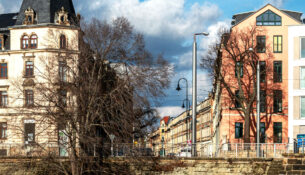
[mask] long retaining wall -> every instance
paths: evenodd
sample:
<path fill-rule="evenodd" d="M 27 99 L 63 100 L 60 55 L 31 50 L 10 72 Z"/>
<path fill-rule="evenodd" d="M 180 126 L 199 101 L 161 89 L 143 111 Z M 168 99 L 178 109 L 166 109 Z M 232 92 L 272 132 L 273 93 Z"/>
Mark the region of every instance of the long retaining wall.
<path fill-rule="evenodd" d="M 179 158 L 168 158 L 146 157 L 124 157 L 105 159 L 103 162 L 103 174 L 124 175 L 230 175 L 264 175 L 262 174 L 271 175 L 276 175 L 280 174 L 285 175 L 295 174 L 300 175 L 305 174 L 305 154 L 288 154 L 279 159 L 267 158 Z M 43 175 L 54 174 L 54 170 L 46 165 L 49 163 L 44 161 L 47 159 L 11 158 L 0 158 L 0 175 L 4 174 L 25 175 L 34 175 L 38 174 Z"/>

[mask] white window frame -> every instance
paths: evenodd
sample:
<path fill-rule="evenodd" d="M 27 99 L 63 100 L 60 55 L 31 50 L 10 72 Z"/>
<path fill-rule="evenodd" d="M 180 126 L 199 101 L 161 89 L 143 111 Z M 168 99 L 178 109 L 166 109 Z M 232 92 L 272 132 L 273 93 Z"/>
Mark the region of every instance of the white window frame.
<path fill-rule="evenodd" d="M 299 103 L 300 111 L 299 118 L 301 119 L 305 119 L 305 115 L 303 118 L 302 115 L 302 98 L 304 98 L 305 100 L 305 96 L 300 96 L 300 105 Z"/>
<path fill-rule="evenodd" d="M 299 52 L 300 56 L 299 54 L 300 59 L 305 59 L 305 57 L 302 57 L 302 39 L 305 39 L 305 36 L 303 36 L 301 37 L 300 38 L 299 44 L 300 42 L 299 50 Z"/>
<path fill-rule="evenodd" d="M 299 69 L 300 70 L 299 77 L 300 77 L 299 80 L 299 88 L 301 89 L 305 89 L 305 87 L 302 88 L 301 85 L 301 81 L 302 81 L 301 77 L 302 73 L 302 70 L 303 68 L 305 73 L 305 66 L 300 66 Z M 305 79 L 304 80 L 305 82 Z"/>

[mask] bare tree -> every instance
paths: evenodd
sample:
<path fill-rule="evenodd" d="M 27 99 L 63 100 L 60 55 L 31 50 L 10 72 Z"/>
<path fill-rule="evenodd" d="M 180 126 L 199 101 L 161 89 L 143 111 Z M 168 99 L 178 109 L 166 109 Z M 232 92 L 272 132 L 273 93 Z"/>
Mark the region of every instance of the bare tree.
<path fill-rule="evenodd" d="M 75 31 L 72 41 L 60 49 L 55 49 L 54 53 L 39 57 L 39 66 L 35 66 L 36 77 L 29 84 L 34 90 L 35 97 L 34 102 L 29 108 L 18 109 L 20 113 L 32 115 L 39 110 L 39 120 L 47 126 L 43 131 L 51 131 L 57 130 L 55 137 L 55 143 L 59 133 L 59 145 L 68 157 L 70 167 L 53 159 L 64 174 L 71 174 L 75 175 L 87 173 L 99 174 L 105 173 L 101 167 L 103 158 L 109 155 L 110 145 L 109 134 L 116 135 L 116 143 L 132 143 L 133 135 L 144 136 L 148 128 L 156 122 L 158 115 L 152 106 L 158 103 L 158 98 L 164 96 L 164 89 L 168 88 L 171 68 L 161 55 L 156 58 L 146 49 L 143 35 L 136 33 L 126 18 L 118 18 L 110 24 L 105 21 L 94 19 L 87 23 L 81 22 L 81 31 Z M 48 48 L 57 48 L 63 44 L 57 39 L 63 35 L 61 31 L 50 30 L 48 38 Z M 19 90 L 20 98 L 24 93 L 24 84 L 19 80 L 14 80 L 14 86 Z"/>
<path fill-rule="evenodd" d="M 258 41 L 258 36 L 265 35 L 266 31 L 256 27 L 255 24 L 242 30 L 235 29 L 230 31 L 223 29 L 219 33 L 220 39 L 219 43 L 211 46 L 206 56 L 202 58 L 201 66 L 209 71 L 214 81 L 214 98 L 215 102 L 214 111 L 214 117 L 220 118 L 219 115 L 223 111 L 219 108 L 223 107 L 227 110 L 235 110 L 242 116 L 245 122 L 244 135 L 244 143 L 250 143 L 250 128 L 255 135 L 256 131 L 256 123 L 255 114 L 257 90 L 257 64 L 261 61 L 260 65 L 261 69 L 260 75 L 261 79 L 261 87 L 264 93 L 272 94 L 274 89 L 279 88 L 266 80 L 273 80 L 272 67 L 273 54 L 271 50 L 271 46 L 267 45 L 264 41 Z M 273 110 L 271 101 L 272 97 L 268 96 L 263 100 L 261 106 L 266 110 L 261 118 L 267 122 L 266 129 L 270 126 Z M 265 41 L 269 39 L 266 37 Z"/>

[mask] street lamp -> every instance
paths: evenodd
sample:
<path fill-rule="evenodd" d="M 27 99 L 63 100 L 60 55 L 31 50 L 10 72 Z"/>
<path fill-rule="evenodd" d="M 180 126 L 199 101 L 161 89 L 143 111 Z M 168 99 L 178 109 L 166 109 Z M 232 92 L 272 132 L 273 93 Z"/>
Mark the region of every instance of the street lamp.
<path fill-rule="evenodd" d="M 190 106 L 188 96 L 188 82 L 186 78 L 180 78 L 178 81 L 178 82 L 176 90 L 179 91 L 181 90 L 180 83 L 181 80 L 184 80 L 186 84 L 186 88 L 185 86 L 186 92 L 186 97 L 183 101 L 183 103 L 181 107 L 184 108 L 186 108 L 186 126 L 187 126 L 189 125 L 187 124 L 189 116 L 189 111 L 188 113 Z M 189 132 L 189 128 L 187 127 L 186 127 L 187 131 L 186 133 L 187 137 L 186 135 L 187 142 L 189 140 L 188 135 L 189 135 L 188 130 Z M 185 106 L 184 104 L 185 101 Z"/>
<path fill-rule="evenodd" d="M 193 66 L 192 71 L 193 69 L 192 76 L 192 107 L 193 105 L 192 114 L 192 152 L 192 156 L 195 157 L 196 155 L 196 116 L 197 110 L 196 112 L 197 102 L 197 49 L 196 36 L 199 35 L 209 36 L 209 33 L 202 32 L 204 33 L 196 33 L 194 34 L 193 49 Z"/>

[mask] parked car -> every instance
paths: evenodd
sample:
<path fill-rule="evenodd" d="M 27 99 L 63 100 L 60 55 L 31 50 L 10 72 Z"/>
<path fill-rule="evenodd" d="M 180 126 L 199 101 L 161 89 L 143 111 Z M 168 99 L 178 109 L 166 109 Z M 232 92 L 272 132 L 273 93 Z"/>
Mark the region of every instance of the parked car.
<path fill-rule="evenodd" d="M 186 148 L 182 148 L 178 156 L 179 157 L 191 157 L 191 147 L 184 147 Z"/>
<path fill-rule="evenodd" d="M 169 157 L 176 157 L 176 154 L 174 153 L 170 153 L 166 156 Z"/>

